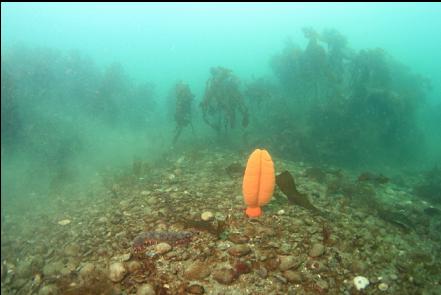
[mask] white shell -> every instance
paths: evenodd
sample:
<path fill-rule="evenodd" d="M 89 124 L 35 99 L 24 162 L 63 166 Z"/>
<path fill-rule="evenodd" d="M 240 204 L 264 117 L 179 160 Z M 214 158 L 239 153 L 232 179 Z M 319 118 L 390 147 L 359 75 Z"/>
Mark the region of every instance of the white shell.
<path fill-rule="evenodd" d="M 353 279 L 353 282 L 357 290 L 361 290 L 365 288 L 369 285 L 369 281 L 366 277 L 360 276 L 358 276 Z"/>

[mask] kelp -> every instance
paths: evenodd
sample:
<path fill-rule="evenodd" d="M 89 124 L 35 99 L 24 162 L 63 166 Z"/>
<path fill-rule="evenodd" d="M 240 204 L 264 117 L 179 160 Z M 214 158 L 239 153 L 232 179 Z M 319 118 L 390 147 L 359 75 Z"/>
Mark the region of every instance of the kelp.
<path fill-rule="evenodd" d="M 178 82 L 175 87 L 174 93 L 176 101 L 175 117 L 176 127 L 175 135 L 172 143 L 176 143 L 183 130 L 186 126 L 190 125 L 193 131 L 193 128 L 191 114 L 192 104 L 194 96 L 191 91 L 188 85 L 183 82 Z"/>
<path fill-rule="evenodd" d="M 294 204 L 302 207 L 320 215 L 324 215 L 322 211 L 321 211 L 311 204 L 306 195 L 298 191 L 296 187 L 295 182 L 293 177 L 289 171 L 285 171 L 280 174 L 276 176 L 276 182 L 278 186 L 281 190 L 287 197 L 290 204 Z"/>
<path fill-rule="evenodd" d="M 231 70 L 221 67 L 215 67 L 211 69 L 211 77 L 207 82 L 204 97 L 200 105 L 202 112 L 204 122 L 218 132 L 218 134 L 236 126 L 236 111 L 242 114 L 242 127 L 248 127 L 248 110 L 244 102 L 244 98 L 239 89 L 239 79 L 233 75 Z"/>
<path fill-rule="evenodd" d="M 417 122 L 418 109 L 423 106 L 426 94 L 430 91 L 430 81 L 426 78 L 414 73 L 408 68 L 399 63 L 383 49 L 377 48 L 356 50 L 351 48 L 345 37 L 336 30 L 325 30 L 320 33 L 311 28 L 304 28 L 303 32 L 308 44 L 304 49 L 289 42 L 283 51 L 272 58 L 272 67 L 275 74 L 280 81 L 282 95 L 278 100 L 283 102 L 278 114 L 273 116 L 271 124 L 277 127 L 277 133 L 281 135 L 271 148 L 282 152 L 294 158 L 301 158 L 312 163 L 324 163 L 351 166 L 359 163 L 369 165 L 400 164 L 404 159 L 417 161 L 419 156 L 418 150 L 423 133 Z M 289 113 L 288 120 L 281 120 Z M 273 108 L 278 105 L 274 103 Z"/>

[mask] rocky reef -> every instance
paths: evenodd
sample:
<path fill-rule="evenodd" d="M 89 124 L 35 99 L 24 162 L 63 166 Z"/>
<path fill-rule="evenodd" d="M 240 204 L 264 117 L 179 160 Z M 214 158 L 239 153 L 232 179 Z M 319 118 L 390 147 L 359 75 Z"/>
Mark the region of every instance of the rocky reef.
<path fill-rule="evenodd" d="M 52 204 L 39 202 L 27 216 L 12 216 L 6 207 L 2 224 L 2 238 L 1 289 L 3 294 L 139 294 L 377 294 L 385 291 L 394 294 L 435 294 L 440 291 L 440 243 L 430 231 L 436 219 L 424 213 L 426 206 L 407 189 L 392 182 L 382 183 L 358 181 L 359 174 L 332 168 L 311 167 L 299 162 L 292 162 L 274 158 L 277 172 L 289 170 L 295 178 L 298 192 L 306 195 L 316 208 L 329 212 L 325 217 L 289 202 L 278 188 L 260 218 L 250 219 L 245 216 L 240 177 L 233 177 L 225 169 L 231 163 L 245 163 L 240 154 L 211 149 L 185 152 L 168 156 L 163 167 L 153 169 L 139 177 L 129 166 L 125 174 L 115 174 L 107 188 L 97 181 L 95 189 L 83 196 L 61 195 Z M 132 252 L 133 242 L 138 235 L 146 231 L 147 242 L 137 254 Z M 399 225 L 397 214 L 405 215 L 412 225 L 409 229 Z M 375 200 L 364 202 L 368 197 Z"/>

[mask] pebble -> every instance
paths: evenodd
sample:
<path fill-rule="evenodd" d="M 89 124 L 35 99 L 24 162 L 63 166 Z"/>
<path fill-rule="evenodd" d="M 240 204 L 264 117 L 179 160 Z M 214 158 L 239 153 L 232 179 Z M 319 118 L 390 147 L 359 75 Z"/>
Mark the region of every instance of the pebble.
<path fill-rule="evenodd" d="M 265 266 L 267 270 L 272 271 L 276 270 L 279 266 L 280 264 L 280 260 L 274 257 L 275 258 L 270 258 L 264 261 Z"/>
<path fill-rule="evenodd" d="M 98 223 L 107 223 L 108 222 L 108 218 L 104 216 L 102 218 L 101 216 L 98 220 Z"/>
<path fill-rule="evenodd" d="M 213 277 L 218 283 L 227 285 L 232 283 L 236 278 L 236 276 L 234 270 L 226 268 L 222 268 L 213 272 Z"/>
<path fill-rule="evenodd" d="M 236 244 L 244 244 L 248 242 L 249 241 L 249 237 L 248 236 L 237 233 L 232 233 L 228 235 L 228 240 Z"/>
<path fill-rule="evenodd" d="M 266 277 L 267 279 L 268 273 L 268 272 L 266 268 L 262 266 L 260 267 L 258 267 L 260 268 L 256 270 L 257 273 L 260 277 L 265 279 Z"/>
<path fill-rule="evenodd" d="M 49 277 L 54 276 L 59 274 L 64 267 L 64 265 L 63 263 L 59 261 L 56 261 L 45 265 L 43 268 L 43 273 L 45 277 Z"/>
<path fill-rule="evenodd" d="M 127 253 L 112 257 L 112 261 L 113 260 L 121 262 L 124 262 L 130 260 L 130 259 L 132 256 L 133 255 L 129 252 Z"/>
<path fill-rule="evenodd" d="M 195 284 L 193 284 L 186 288 L 186 291 L 191 294 L 204 294 L 205 290 L 204 289 L 201 285 Z"/>
<path fill-rule="evenodd" d="M 43 280 L 41 274 L 38 273 L 34 275 L 33 279 L 32 284 L 37 287 L 41 285 L 39 284 L 41 284 Z"/>
<path fill-rule="evenodd" d="M 214 215 L 213 213 L 209 211 L 206 211 L 201 214 L 201 219 L 204 221 L 210 221 L 214 219 Z"/>
<path fill-rule="evenodd" d="M 47 285 L 43 287 L 42 287 L 38 293 L 38 295 L 55 295 L 59 293 L 58 288 L 53 284 L 49 284 L 51 285 Z"/>
<path fill-rule="evenodd" d="M 79 271 L 79 275 L 83 280 L 90 281 L 93 277 L 94 272 L 95 268 L 95 265 L 92 263 L 88 262 L 84 264 L 83 265 Z"/>
<path fill-rule="evenodd" d="M 235 245 L 228 249 L 228 253 L 232 256 L 239 257 L 249 254 L 251 251 L 251 249 L 247 246 L 249 245 L 240 244 L 239 245 Z"/>
<path fill-rule="evenodd" d="M 222 251 L 226 250 L 227 249 L 231 246 L 230 243 L 224 242 L 225 241 L 221 241 L 217 244 L 217 248 Z"/>
<path fill-rule="evenodd" d="M 205 278 L 210 275 L 211 271 L 209 267 L 208 267 L 206 263 L 199 261 L 195 261 L 186 268 L 184 272 L 184 277 L 189 280 L 200 280 Z"/>
<path fill-rule="evenodd" d="M 320 243 L 317 243 L 313 245 L 309 252 L 309 256 L 314 257 L 318 257 L 324 254 L 325 249 L 324 245 Z"/>
<path fill-rule="evenodd" d="M 328 282 L 322 279 L 320 279 L 316 281 L 316 284 L 320 291 L 323 292 L 329 288 L 329 284 L 327 283 Z"/>
<path fill-rule="evenodd" d="M 278 274 L 274 274 L 273 277 L 277 279 L 284 284 L 288 283 L 287 282 L 287 279 L 284 277 Z"/>
<path fill-rule="evenodd" d="M 152 285 L 148 284 L 143 284 L 139 286 L 137 290 L 136 295 L 154 295 L 156 294 L 154 289 Z"/>
<path fill-rule="evenodd" d="M 282 275 L 290 282 L 295 283 L 301 283 L 303 280 L 302 274 L 299 272 L 298 272 L 291 270 L 285 270 Z"/>
<path fill-rule="evenodd" d="M 366 264 L 362 261 L 358 260 L 354 260 L 353 262 L 352 260 L 351 268 L 352 272 L 357 273 L 361 273 L 365 272 L 366 268 Z"/>
<path fill-rule="evenodd" d="M 245 262 L 239 261 L 235 263 L 233 267 L 236 272 L 236 275 L 239 275 L 249 273 L 251 272 L 251 268 L 249 264 Z"/>
<path fill-rule="evenodd" d="M 119 282 L 124 278 L 127 273 L 127 271 L 124 266 L 123 263 L 119 262 L 115 262 L 117 263 L 112 263 L 109 267 L 109 273 L 108 275 L 111 281 L 115 282 Z"/>
<path fill-rule="evenodd" d="M 68 244 L 64 249 L 64 254 L 67 256 L 77 256 L 79 254 L 80 250 L 80 246 L 77 244 Z"/>
<path fill-rule="evenodd" d="M 32 269 L 31 262 L 30 260 L 23 260 L 21 261 L 20 261 L 15 270 L 16 276 L 19 278 L 26 278 L 30 277 L 32 273 Z"/>
<path fill-rule="evenodd" d="M 284 215 L 285 214 L 285 210 L 281 209 L 276 213 L 279 215 Z"/>
<path fill-rule="evenodd" d="M 293 268 L 296 268 L 300 266 L 300 265 L 303 261 L 297 257 L 293 256 L 279 256 L 280 264 L 279 263 L 279 268 L 282 272 L 283 271 Z"/>
<path fill-rule="evenodd" d="M 63 226 L 67 225 L 71 223 L 71 220 L 67 219 L 62 220 L 58 221 L 58 224 Z"/>
<path fill-rule="evenodd" d="M 388 284 L 383 282 L 378 285 L 378 289 L 381 291 L 386 291 L 388 288 Z"/>
<path fill-rule="evenodd" d="M 155 247 L 155 252 L 158 254 L 164 254 L 170 251 L 171 251 L 172 247 L 170 244 L 163 242 L 158 244 Z"/>
<path fill-rule="evenodd" d="M 138 261 L 134 260 L 133 261 L 127 262 L 126 267 L 128 271 L 128 272 L 133 273 L 141 269 L 142 268 L 142 264 Z"/>
<path fill-rule="evenodd" d="M 29 280 L 30 279 L 26 279 L 19 278 L 12 280 L 12 281 L 10 285 L 13 289 L 19 289 L 23 288 L 23 287 Z"/>

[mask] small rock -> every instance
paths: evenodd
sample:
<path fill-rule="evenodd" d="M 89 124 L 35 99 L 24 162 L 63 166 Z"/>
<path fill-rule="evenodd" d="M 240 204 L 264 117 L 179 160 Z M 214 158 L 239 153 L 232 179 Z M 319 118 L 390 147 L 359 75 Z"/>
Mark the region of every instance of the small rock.
<path fill-rule="evenodd" d="M 274 274 L 273 277 L 280 281 L 281 283 L 285 284 L 287 283 L 287 279 L 284 277 L 278 274 Z"/>
<path fill-rule="evenodd" d="M 77 256 L 79 254 L 80 250 L 80 246 L 77 244 L 68 244 L 64 249 L 64 254 L 67 256 Z"/>
<path fill-rule="evenodd" d="M 202 286 L 197 284 L 194 284 L 186 288 L 186 291 L 191 294 L 204 294 L 204 290 L 205 291 L 203 287 Z"/>
<path fill-rule="evenodd" d="M 98 220 L 98 223 L 107 223 L 108 222 L 108 218 L 104 216 L 102 218 L 101 216 Z"/>
<path fill-rule="evenodd" d="M 221 251 L 223 251 L 227 249 L 231 246 L 230 244 L 224 241 L 219 241 L 221 242 L 217 243 L 217 248 Z"/>
<path fill-rule="evenodd" d="M 120 262 L 124 262 L 128 261 L 132 257 L 132 253 L 129 252 L 127 253 L 112 257 L 112 260 L 115 260 Z"/>
<path fill-rule="evenodd" d="M 240 261 L 239 261 L 234 264 L 233 268 L 235 271 L 237 276 L 241 276 L 239 275 L 244 274 L 250 273 L 251 269 L 250 265 L 248 263 Z"/>
<path fill-rule="evenodd" d="M 321 293 L 326 292 L 326 291 L 329 287 L 329 285 L 325 280 L 321 279 L 320 279 L 316 281 L 316 285 L 318 289 Z"/>
<path fill-rule="evenodd" d="M 197 261 L 194 262 L 188 266 L 184 272 L 184 277 L 189 280 L 200 280 L 210 275 L 211 271 L 207 264 L 203 262 Z"/>
<path fill-rule="evenodd" d="M 309 256 L 314 257 L 318 257 L 324 254 L 325 249 L 324 245 L 320 244 L 321 243 L 317 243 L 313 245 L 309 252 Z"/>
<path fill-rule="evenodd" d="M 167 243 L 163 242 L 158 244 L 157 244 L 155 248 L 155 252 L 161 255 L 162 254 L 164 254 L 168 252 L 172 249 L 172 246 Z"/>
<path fill-rule="evenodd" d="M 126 267 L 129 273 L 133 273 L 141 269 L 142 268 L 142 264 L 138 261 L 134 260 L 135 261 L 131 261 L 126 264 Z"/>
<path fill-rule="evenodd" d="M 227 285 L 232 283 L 236 278 L 236 276 L 234 270 L 226 268 L 222 268 L 213 272 L 213 278 L 219 283 Z"/>
<path fill-rule="evenodd" d="M 276 213 L 279 215 L 284 215 L 285 213 L 286 212 L 282 209 L 281 209 Z"/>
<path fill-rule="evenodd" d="M 63 226 L 67 225 L 71 223 L 71 220 L 67 219 L 62 220 L 58 221 L 58 224 Z"/>
<path fill-rule="evenodd" d="M 59 275 L 64 267 L 64 265 L 63 263 L 59 261 L 56 261 L 45 265 L 43 268 L 43 273 L 45 277 L 49 277 Z"/>
<path fill-rule="evenodd" d="M 290 282 L 295 283 L 297 284 L 302 283 L 303 279 L 302 274 L 299 272 L 293 271 L 291 270 L 287 270 L 283 272 L 283 277 L 284 277 Z"/>
<path fill-rule="evenodd" d="M 209 211 L 206 211 L 201 214 L 201 219 L 204 221 L 210 221 L 214 219 L 214 215 L 213 213 Z"/>
<path fill-rule="evenodd" d="M 239 245 L 235 245 L 228 249 L 228 253 L 232 256 L 239 257 L 249 254 L 251 251 L 251 249 L 247 246 L 249 245 L 240 244 Z"/>
<path fill-rule="evenodd" d="M 303 261 L 297 257 L 293 256 L 279 256 L 280 264 L 279 263 L 279 268 L 282 272 L 283 271 L 293 268 L 296 268 L 300 266 L 300 265 Z"/>
<path fill-rule="evenodd" d="M 88 262 L 84 264 L 83 264 L 79 272 L 79 276 L 84 280 L 89 281 L 93 278 L 94 271 L 95 269 L 95 265 L 92 263 Z"/>
<path fill-rule="evenodd" d="M 378 289 L 381 291 L 386 291 L 388 288 L 388 284 L 383 282 L 378 285 Z"/>
<path fill-rule="evenodd" d="M 42 274 L 38 273 L 34 275 L 33 279 L 32 284 L 37 287 L 41 285 L 39 284 L 41 284 L 43 280 L 41 275 Z"/>
<path fill-rule="evenodd" d="M 20 261 L 15 270 L 15 272 L 18 278 L 29 278 L 32 274 L 32 270 L 31 261 L 29 260 L 24 260 Z"/>
<path fill-rule="evenodd" d="M 124 266 L 123 263 L 119 262 L 115 262 L 117 263 L 112 263 L 109 267 L 109 273 L 108 275 L 111 281 L 112 280 L 114 282 L 119 282 L 124 278 L 127 273 L 127 271 Z"/>
<path fill-rule="evenodd" d="M 17 278 L 13 280 L 12 280 L 10 284 L 10 287 L 13 289 L 19 289 L 23 288 L 24 285 L 28 282 L 29 282 L 29 279 Z"/>
<path fill-rule="evenodd" d="M 237 233 L 232 233 L 228 235 L 228 240 L 236 244 L 244 244 L 248 242 L 249 241 L 249 237 L 248 236 Z"/>
<path fill-rule="evenodd" d="M 260 277 L 265 279 L 266 277 L 267 279 L 268 273 L 268 272 L 266 268 L 262 266 L 260 267 L 258 267 L 260 268 L 256 270 L 257 273 Z"/>
<path fill-rule="evenodd" d="M 154 295 L 156 294 L 154 289 L 152 285 L 148 284 L 143 284 L 139 286 L 137 290 L 136 295 Z"/>
<path fill-rule="evenodd" d="M 42 287 L 38 293 L 40 295 L 55 295 L 59 293 L 58 288 L 53 284 L 49 284 L 51 285 L 47 285 L 43 287 Z"/>
<path fill-rule="evenodd" d="M 272 271 L 276 270 L 279 266 L 280 264 L 280 260 L 278 258 L 274 257 L 273 258 L 269 258 L 264 261 L 265 266 L 267 270 Z"/>
<path fill-rule="evenodd" d="M 361 273 L 365 272 L 366 268 L 366 264 L 365 263 L 357 259 L 352 261 L 351 268 L 352 272 L 357 273 Z"/>

